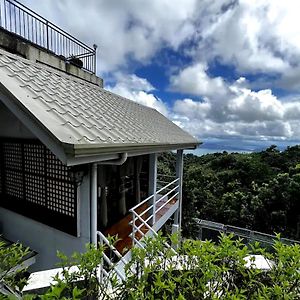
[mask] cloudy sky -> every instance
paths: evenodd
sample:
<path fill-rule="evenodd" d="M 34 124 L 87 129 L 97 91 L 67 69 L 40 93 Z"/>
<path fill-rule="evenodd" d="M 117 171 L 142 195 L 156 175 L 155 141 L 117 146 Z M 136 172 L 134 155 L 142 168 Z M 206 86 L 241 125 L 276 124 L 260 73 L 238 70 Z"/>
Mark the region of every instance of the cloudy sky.
<path fill-rule="evenodd" d="M 203 141 L 204 151 L 221 150 L 231 150 L 252 151 L 274 143 L 282 146 L 300 143 L 300 31 L 299 20 L 300 2 L 296 0 L 216 0 L 58 0 L 20 0 L 30 7 L 89 45 L 96 43 L 98 47 L 98 61 L 97 74 L 104 78 L 106 88 L 138 102 L 155 108 L 186 130 Z"/>

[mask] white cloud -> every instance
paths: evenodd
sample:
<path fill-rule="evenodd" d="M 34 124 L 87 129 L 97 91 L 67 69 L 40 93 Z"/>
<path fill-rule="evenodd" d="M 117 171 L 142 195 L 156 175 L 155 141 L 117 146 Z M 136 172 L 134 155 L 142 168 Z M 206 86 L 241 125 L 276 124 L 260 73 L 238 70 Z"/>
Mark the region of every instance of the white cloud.
<path fill-rule="evenodd" d="M 192 36 L 195 31 L 193 19 L 193 14 L 197 0 L 176 0 L 172 1 L 166 0 L 155 0 L 151 1 L 145 0 L 124 0 L 120 1 L 116 0 L 87 0 L 83 1 L 77 0 L 54 1 L 50 0 L 37 1 L 25 0 L 23 2 L 50 19 L 81 40 L 85 41 L 91 45 L 95 43 L 99 45 L 98 56 L 99 66 L 98 70 L 101 72 L 113 71 L 122 68 L 127 67 L 131 58 L 141 63 L 146 63 L 163 47 L 168 46 L 176 50 L 185 41 Z"/>
<path fill-rule="evenodd" d="M 300 28 L 294 25 L 298 23 L 298 16 L 296 12 L 299 11 L 300 6 L 298 1 L 289 0 L 285 1 L 275 0 L 255 0 L 253 1 L 242 0 L 238 1 L 227 1 L 227 4 L 232 3 L 225 11 L 223 3 L 217 5 L 218 1 L 203 1 L 199 4 L 202 28 L 197 37 L 202 39 L 198 44 L 198 54 L 207 56 L 207 59 L 217 57 L 226 64 L 234 64 L 239 70 L 248 72 L 253 71 L 269 72 L 270 71 L 282 73 L 293 67 L 293 63 L 297 62 L 300 52 L 300 46 L 299 42 L 300 32 Z M 210 14 L 203 14 L 209 10 L 210 8 Z M 209 6 L 205 10 L 203 6 Z"/>
<path fill-rule="evenodd" d="M 114 79 L 117 84 L 107 86 L 111 90 L 140 103 L 157 109 L 172 118 L 174 122 L 198 137 L 234 137 L 266 139 L 300 139 L 300 97 L 281 99 L 274 95 L 271 84 L 288 90 L 292 89 L 300 92 L 300 33 L 299 18 L 300 2 L 295 0 L 184 0 L 151 0 L 121 0 L 88 0 L 42 1 L 24 0 L 23 2 L 88 44 L 98 43 L 98 72 Z M 128 73 L 133 73 L 135 65 L 147 64 L 154 58 L 159 59 L 156 54 L 167 47 L 177 52 L 180 57 L 183 53 L 189 57 L 189 66 L 174 65 L 171 70 L 178 70 L 170 76 L 170 89 L 183 93 L 183 97 L 175 102 L 172 110 L 160 99 L 153 94 L 154 87 L 147 80 Z M 233 82 L 224 77 L 210 75 L 208 67 L 217 60 L 233 69 L 239 79 Z M 260 90 L 253 90 L 247 80 L 249 73 L 264 75 L 269 81 L 259 80 Z M 196 101 L 191 98 L 196 96 L 202 101 Z"/>
<path fill-rule="evenodd" d="M 106 86 L 107 89 L 115 93 L 132 100 L 138 103 L 155 109 L 166 116 L 168 115 L 168 109 L 164 102 L 153 94 L 149 92 L 155 89 L 146 79 L 138 77 L 134 74 L 129 74 L 117 73 L 116 77 L 117 79 L 117 83 L 113 85 Z"/>
<path fill-rule="evenodd" d="M 299 88 L 300 70 L 299 64 L 300 54 L 300 26 L 297 26 L 299 17 L 300 2 L 295 0 L 204 0 L 200 1 L 194 0 L 154 0 L 150 1 L 118 0 L 88 0 L 84 1 L 76 0 L 55 1 L 47 0 L 41 1 L 23 0 L 23 2 L 50 19 L 80 39 L 90 44 L 96 43 L 99 47 L 98 56 L 98 69 L 100 73 L 127 68 L 130 64 L 132 59 L 142 64 L 148 63 L 162 48 L 169 47 L 176 51 L 182 46 L 195 62 L 204 62 L 198 65 L 198 77 L 201 73 L 201 68 L 205 71 L 207 62 L 217 59 L 225 64 L 234 65 L 239 72 L 260 72 L 265 73 L 274 72 L 284 77 L 278 84 L 285 88 Z M 222 79 L 216 79 L 215 85 L 221 84 Z"/>
<path fill-rule="evenodd" d="M 121 0 L 123 1 L 89 0 L 84 1 L 76 0 L 55 1 L 49 0 L 39 1 L 23 0 L 23 2 L 50 19 L 80 39 L 90 44 L 95 43 L 99 45 L 98 57 L 99 65 L 99 71 L 104 72 L 128 67 L 132 58 L 140 63 L 148 63 L 162 48 L 169 47 L 176 51 L 181 47 L 186 47 L 186 53 L 190 54 L 194 61 L 200 61 L 206 63 L 217 58 L 225 64 L 233 65 L 241 72 L 275 72 L 281 75 L 291 72 L 291 76 L 286 76 L 283 84 L 286 88 L 292 80 L 291 86 L 295 86 L 295 77 L 299 80 L 300 72 L 299 66 L 300 50 L 300 26 L 297 26 L 299 17 L 300 2 L 295 0 L 204 0 L 200 1 L 194 0 L 157 0 L 147 1 Z M 190 41 L 193 41 L 194 48 L 191 47 Z"/>
<path fill-rule="evenodd" d="M 235 93 L 235 97 L 228 100 L 228 108 L 229 114 L 239 120 L 244 120 L 245 122 L 264 121 L 271 121 L 275 119 L 282 119 L 284 111 L 284 107 L 282 103 L 273 95 L 271 90 L 261 90 L 257 92 L 252 91 L 246 88 L 240 88 L 232 87 Z"/>
<path fill-rule="evenodd" d="M 187 120 L 189 120 L 189 118 L 202 120 L 206 117 L 209 112 L 211 108 L 211 104 L 206 102 L 194 101 L 191 99 L 187 98 L 182 100 L 177 100 L 174 105 L 173 109 L 175 113 L 177 112 L 182 116 L 187 116 Z M 176 118 L 176 115 L 173 117 Z"/>
<path fill-rule="evenodd" d="M 219 95 L 223 95 L 227 92 L 224 84 L 224 80 L 220 77 L 210 78 L 207 74 L 208 66 L 204 63 L 197 63 L 195 64 L 183 69 L 176 76 L 172 76 L 170 80 L 171 89 L 185 93 L 197 95 L 208 96 L 215 95 L 213 96 Z"/>
<path fill-rule="evenodd" d="M 209 77 L 207 73 L 197 77 L 193 72 L 186 72 L 182 69 L 177 75 L 173 75 L 172 79 L 172 83 L 177 82 L 177 78 L 181 78 L 184 73 L 186 82 L 193 81 L 193 88 L 190 94 L 194 94 L 205 100 L 197 101 L 187 98 L 178 100 L 174 103 L 173 110 L 174 114 L 173 117 L 183 128 L 200 137 L 215 137 L 219 138 L 230 137 L 242 137 L 246 139 L 255 137 L 262 140 L 268 139 L 300 139 L 300 132 L 295 122 L 300 119 L 300 97 L 282 101 L 275 96 L 270 89 L 254 91 L 247 87 L 247 82 L 245 78 L 241 78 L 230 84 L 222 80 L 222 86 L 223 94 L 221 98 L 217 91 L 214 95 L 215 79 L 217 78 Z M 191 66 L 187 67 L 187 71 L 194 70 L 198 70 L 198 63 L 195 67 Z M 202 78 L 205 78 L 205 89 L 202 88 L 203 81 Z M 180 85 L 177 85 L 178 90 L 181 91 Z M 209 93 L 207 87 L 212 87 Z M 182 91 L 186 92 L 184 86 Z"/>
<path fill-rule="evenodd" d="M 126 88 L 131 90 L 149 92 L 155 90 L 153 86 L 147 79 L 139 77 L 134 74 L 125 74 L 120 72 L 116 72 L 115 74 L 114 72 L 114 78 L 117 82 L 119 86 L 125 86 Z"/>

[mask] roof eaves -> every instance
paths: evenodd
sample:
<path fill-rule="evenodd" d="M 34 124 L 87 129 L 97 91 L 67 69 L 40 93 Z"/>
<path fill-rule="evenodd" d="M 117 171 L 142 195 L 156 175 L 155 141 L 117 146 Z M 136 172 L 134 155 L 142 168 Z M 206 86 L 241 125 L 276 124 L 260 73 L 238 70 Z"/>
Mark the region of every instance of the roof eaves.
<path fill-rule="evenodd" d="M 104 145 L 94 144 L 74 145 L 73 149 L 73 153 L 74 157 L 81 156 L 97 155 L 101 154 L 120 153 L 124 152 L 131 153 L 139 151 L 143 151 L 144 152 L 148 150 L 150 154 L 154 150 L 160 151 L 161 150 L 168 151 L 166 150 L 187 149 L 194 149 L 203 142 L 196 141 L 194 142 L 183 143 L 173 144 L 119 144 Z"/>
<path fill-rule="evenodd" d="M 68 156 L 67 165 L 75 165 L 91 163 L 108 159 L 117 159 L 120 153 L 127 153 L 129 157 L 140 155 L 144 155 L 154 153 L 183 149 L 194 149 L 203 142 L 198 142 L 196 143 L 189 143 L 162 145 L 154 144 L 150 145 L 148 144 L 141 145 L 137 144 L 132 145 L 117 145 L 119 146 L 112 145 L 109 147 L 104 147 L 101 145 L 76 145 L 76 149 L 74 148 L 70 152 L 72 145 L 68 145 Z"/>
<path fill-rule="evenodd" d="M 0 100 L 15 117 L 17 118 L 43 143 L 64 163 L 66 163 L 67 159 L 66 153 L 64 145 L 58 140 L 56 136 L 51 133 L 33 114 L 29 112 L 7 88 L 0 81 Z"/>

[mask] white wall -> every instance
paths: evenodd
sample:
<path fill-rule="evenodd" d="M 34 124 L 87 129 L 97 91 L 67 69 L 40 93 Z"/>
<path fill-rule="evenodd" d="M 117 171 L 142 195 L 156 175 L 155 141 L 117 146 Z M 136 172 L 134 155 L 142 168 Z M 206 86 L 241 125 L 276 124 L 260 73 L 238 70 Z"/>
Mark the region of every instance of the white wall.
<path fill-rule="evenodd" d="M 57 249 L 69 255 L 76 251 L 83 251 L 85 248 L 85 244 L 90 242 L 90 186 L 89 175 L 86 175 L 83 180 L 78 192 L 79 196 L 80 228 L 80 237 L 75 237 L 23 216 L 6 209 L 0 207 L 0 232 L 8 239 L 12 241 L 19 241 L 25 245 L 30 247 L 38 252 L 37 262 L 33 265 L 32 270 L 36 271 L 55 267 L 58 260 L 56 255 Z M 0 101 L 0 137 L 27 138 L 27 139 L 36 138 Z"/>
<path fill-rule="evenodd" d="M 36 262 L 30 270 L 35 271 L 42 270 L 56 267 L 56 263 L 59 261 L 56 255 L 56 251 L 59 250 L 68 255 L 72 254 L 75 251 L 84 251 L 85 247 L 85 244 L 90 242 L 90 197 L 89 199 L 90 191 L 89 176 L 86 175 L 80 187 L 80 209 L 81 213 L 80 220 L 80 229 L 81 233 L 80 237 L 75 237 L 23 216 L 3 208 L 0 208 L 0 227 L 5 238 L 6 238 L 12 241 L 19 241 L 23 244 L 35 250 L 40 254 L 37 257 Z"/>

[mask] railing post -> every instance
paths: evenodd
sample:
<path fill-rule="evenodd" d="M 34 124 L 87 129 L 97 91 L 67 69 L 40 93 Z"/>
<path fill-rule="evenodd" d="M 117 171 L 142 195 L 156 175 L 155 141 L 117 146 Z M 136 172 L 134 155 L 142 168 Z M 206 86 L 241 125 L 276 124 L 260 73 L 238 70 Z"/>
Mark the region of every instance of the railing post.
<path fill-rule="evenodd" d="M 135 245 L 135 238 L 136 230 L 135 226 L 136 228 L 135 222 L 136 218 L 133 210 L 132 212 L 132 247 L 136 246 Z"/>
<path fill-rule="evenodd" d="M 157 153 L 153 153 L 155 154 L 150 154 L 149 165 L 149 195 L 153 195 L 152 206 L 153 204 L 152 214 L 153 216 L 152 221 L 152 225 L 155 224 L 156 218 L 156 203 L 157 179 Z"/>
<path fill-rule="evenodd" d="M 96 59 L 97 61 L 97 56 L 96 55 L 97 51 L 97 47 L 99 47 L 95 44 L 93 45 L 94 51 L 94 63 L 93 61 L 94 65 L 93 63 L 94 72 L 92 73 L 96 74 L 97 63 Z"/>
<path fill-rule="evenodd" d="M 103 256 L 99 267 L 99 280 L 101 284 L 103 280 L 103 267 L 104 261 Z M 103 240 L 101 236 L 99 236 L 99 243 L 100 247 L 104 248 L 103 247 Z"/>
<path fill-rule="evenodd" d="M 46 22 L 46 47 L 48 51 L 49 49 L 49 25 L 47 20 Z"/>
<path fill-rule="evenodd" d="M 177 150 L 176 169 L 176 177 L 179 178 L 178 183 L 178 197 L 179 205 L 178 209 L 175 214 L 174 219 L 174 223 L 175 225 L 179 225 L 179 230 L 181 230 L 182 214 L 182 193 L 183 173 L 183 150 Z"/>

